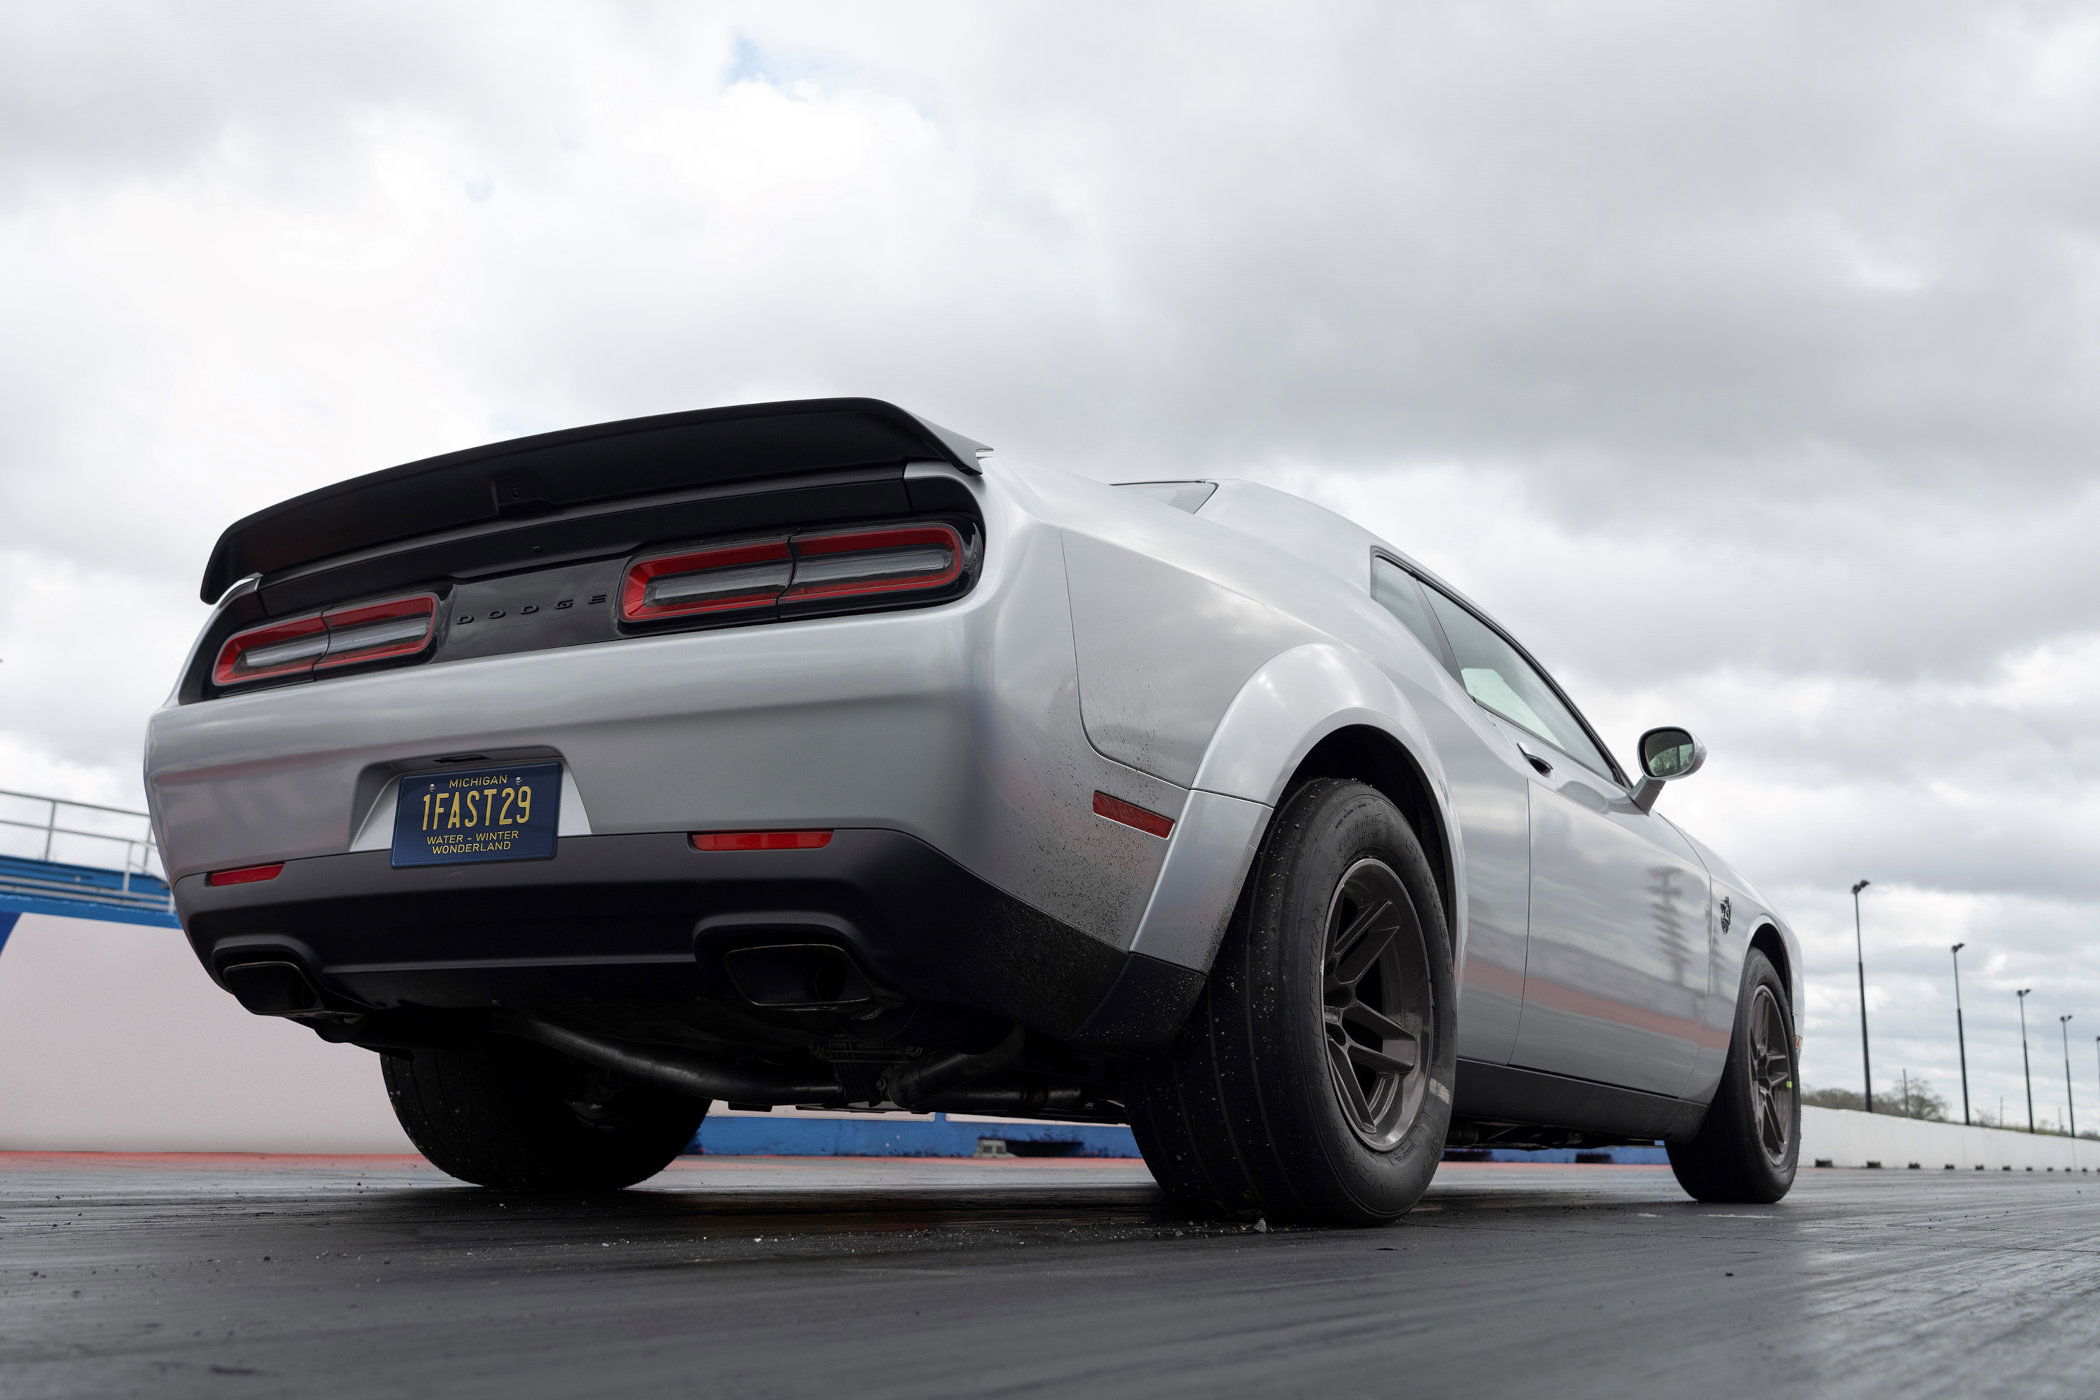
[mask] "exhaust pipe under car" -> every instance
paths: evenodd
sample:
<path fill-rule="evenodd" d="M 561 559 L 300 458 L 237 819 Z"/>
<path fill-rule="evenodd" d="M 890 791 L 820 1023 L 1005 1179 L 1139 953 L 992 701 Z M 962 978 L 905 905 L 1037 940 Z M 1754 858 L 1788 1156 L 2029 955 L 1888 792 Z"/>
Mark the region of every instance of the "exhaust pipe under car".
<path fill-rule="evenodd" d="M 645 1047 L 598 1037 L 515 1012 L 504 1011 L 492 1018 L 489 1028 L 498 1033 L 524 1039 L 586 1063 L 695 1097 L 741 1103 L 779 1105 L 844 1106 L 844 1091 L 833 1075 L 738 1065 L 666 1047 Z"/>
<path fill-rule="evenodd" d="M 582 1062 L 695 1097 L 741 1104 L 840 1107 L 848 1102 L 847 1092 L 834 1074 L 736 1064 L 672 1048 L 619 1042 L 507 1009 L 496 1013 L 489 1023 L 490 1031 L 529 1041 Z M 971 1087 L 1017 1060 L 1026 1040 L 1025 1031 L 1016 1025 L 999 1045 L 985 1052 L 939 1054 L 892 1069 L 881 1081 L 881 1092 L 896 1106 L 917 1111 L 1012 1112 L 1069 1110 L 1079 1102 L 1079 1091 L 1028 1085 Z"/>

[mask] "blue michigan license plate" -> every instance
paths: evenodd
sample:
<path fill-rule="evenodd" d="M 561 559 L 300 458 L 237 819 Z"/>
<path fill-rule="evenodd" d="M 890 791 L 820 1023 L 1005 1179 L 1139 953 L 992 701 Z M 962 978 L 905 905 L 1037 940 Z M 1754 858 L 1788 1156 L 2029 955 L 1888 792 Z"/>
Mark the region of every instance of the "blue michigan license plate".
<path fill-rule="evenodd" d="M 405 775 L 400 781 L 390 863 L 395 867 L 551 858 L 555 854 L 563 767 L 556 761 Z"/>

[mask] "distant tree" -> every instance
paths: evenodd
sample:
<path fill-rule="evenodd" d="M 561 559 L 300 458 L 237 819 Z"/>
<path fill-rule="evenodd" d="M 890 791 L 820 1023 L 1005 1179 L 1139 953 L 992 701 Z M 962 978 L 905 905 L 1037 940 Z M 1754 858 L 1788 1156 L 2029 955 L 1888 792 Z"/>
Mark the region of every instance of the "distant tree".
<path fill-rule="evenodd" d="M 1908 1078 L 1885 1087 L 1877 1087 L 1873 1112 L 1932 1121 L 1948 1121 L 1948 1108 L 1944 1097 L 1937 1093 L 1927 1080 Z M 1803 1105 L 1827 1108 L 1861 1111 L 1865 1106 L 1860 1092 L 1841 1088 L 1807 1089 L 1802 1096 Z"/>

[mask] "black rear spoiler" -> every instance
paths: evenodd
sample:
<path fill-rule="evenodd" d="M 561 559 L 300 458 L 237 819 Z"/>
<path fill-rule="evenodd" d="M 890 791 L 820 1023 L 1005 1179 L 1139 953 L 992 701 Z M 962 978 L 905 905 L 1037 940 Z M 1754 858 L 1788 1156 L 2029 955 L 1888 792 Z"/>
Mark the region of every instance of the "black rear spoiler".
<path fill-rule="evenodd" d="M 558 431 L 459 451 L 368 474 L 296 497 L 239 520 L 220 536 L 204 574 L 200 594 L 210 604 L 242 577 L 280 571 L 415 536 L 608 499 L 806 472 L 927 461 L 945 462 L 974 475 L 983 446 L 876 399 L 834 398 L 735 406 L 647 417 Z"/>

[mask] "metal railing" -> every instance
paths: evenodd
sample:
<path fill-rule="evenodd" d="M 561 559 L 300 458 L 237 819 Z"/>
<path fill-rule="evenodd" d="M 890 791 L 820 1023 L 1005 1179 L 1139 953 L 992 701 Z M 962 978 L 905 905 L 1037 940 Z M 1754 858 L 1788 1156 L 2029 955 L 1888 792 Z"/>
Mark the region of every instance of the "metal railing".
<path fill-rule="evenodd" d="M 77 864 L 119 873 L 118 886 L 104 894 L 125 901 L 172 905 L 146 812 L 0 789 L 0 827 L 7 835 L 20 837 L 0 843 L 0 853 L 52 863 Z M 96 826 L 134 825 L 137 836 L 119 830 L 92 829 Z M 73 887 L 71 897 L 96 898 L 98 891 Z M 42 807 L 41 820 L 11 814 Z M 8 882 L 19 885 L 42 885 L 54 882 L 15 879 Z M 83 843 L 90 854 L 81 858 Z"/>

